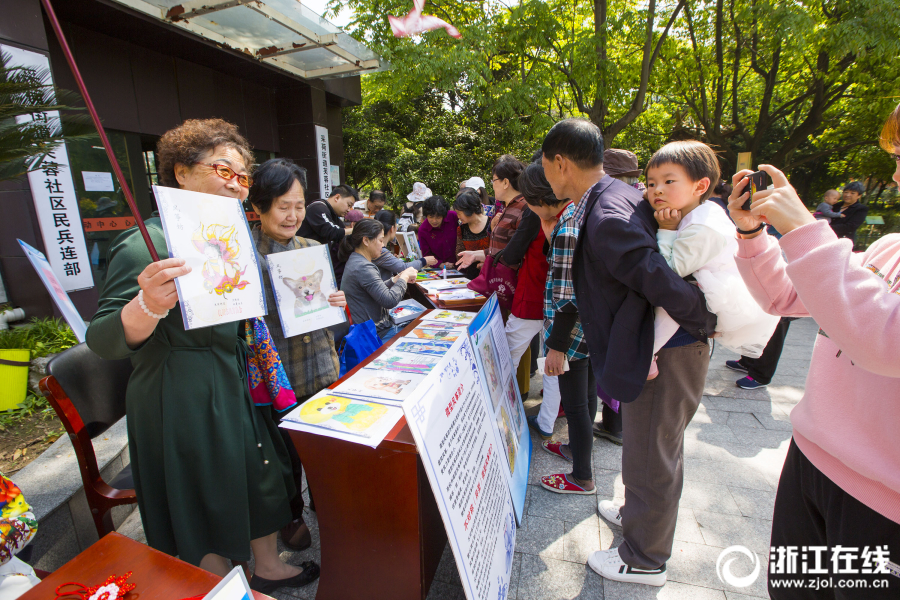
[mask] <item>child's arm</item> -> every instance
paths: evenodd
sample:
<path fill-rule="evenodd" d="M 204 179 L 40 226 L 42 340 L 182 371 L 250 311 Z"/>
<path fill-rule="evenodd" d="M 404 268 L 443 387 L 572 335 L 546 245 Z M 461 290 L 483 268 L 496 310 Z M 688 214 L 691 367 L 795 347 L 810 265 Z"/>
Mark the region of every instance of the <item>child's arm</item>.
<path fill-rule="evenodd" d="M 690 225 L 679 231 L 661 229 L 657 230 L 657 240 L 659 251 L 669 266 L 681 277 L 685 277 L 706 264 L 724 250 L 727 245 L 727 239 L 722 235 L 711 228 L 703 225 Z"/>
<path fill-rule="evenodd" d="M 816 211 L 829 218 L 840 218 L 844 215 L 839 211 L 832 211 L 832 205 L 830 205 L 826 202 L 822 202 L 817 206 Z"/>

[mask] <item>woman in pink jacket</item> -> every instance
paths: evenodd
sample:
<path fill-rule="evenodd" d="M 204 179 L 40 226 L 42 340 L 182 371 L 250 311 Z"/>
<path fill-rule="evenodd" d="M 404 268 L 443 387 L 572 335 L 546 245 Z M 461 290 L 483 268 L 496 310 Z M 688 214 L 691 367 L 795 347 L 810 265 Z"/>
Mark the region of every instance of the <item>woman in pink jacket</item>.
<path fill-rule="evenodd" d="M 887 235 L 861 253 L 853 254 L 851 240 L 838 239 L 828 225 L 812 216 L 781 171 L 767 165 L 760 165 L 772 178 L 775 188 L 754 193 L 749 211 L 740 210 L 746 199 L 746 170 L 735 175 L 728 209 L 738 229 L 737 265 L 757 302 L 769 313 L 792 317 L 812 316 L 820 326 L 803 398 L 791 413 L 793 436 L 780 479 L 774 508 L 768 588 L 772 598 L 900 598 L 900 447 L 900 234 Z M 900 184 L 900 105 L 883 128 L 881 145 L 898 163 L 893 179 Z M 795 582 L 831 578 L 830 586 L 817 589 L 787 588 Z M 779 241 L 765 233 L 763 218 L 784 235 Z"/>

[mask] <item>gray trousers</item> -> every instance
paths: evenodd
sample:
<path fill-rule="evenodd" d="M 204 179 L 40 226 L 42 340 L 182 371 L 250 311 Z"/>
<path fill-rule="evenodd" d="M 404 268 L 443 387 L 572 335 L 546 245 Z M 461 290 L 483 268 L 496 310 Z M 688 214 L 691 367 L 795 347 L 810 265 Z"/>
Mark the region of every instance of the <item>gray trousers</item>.
<path fill-rule="evenodd" d="M 684 431 L 697 410 L 703 391 L 709 363 L 709 346 L 702 341 L 679 347 L 659 350 L 657 363 L 660 373 L 654 380 L 648 381 L 635 401 L 622 405 L 623 429 L 622 475 L 625 488 L 625 503 L 620 510 L 624 539 L 618 550 L 624 563 L 636 568 L 653 569 L 661 567 L 671 557 L 678 508 L 683 486 L 683 449 Z"/>

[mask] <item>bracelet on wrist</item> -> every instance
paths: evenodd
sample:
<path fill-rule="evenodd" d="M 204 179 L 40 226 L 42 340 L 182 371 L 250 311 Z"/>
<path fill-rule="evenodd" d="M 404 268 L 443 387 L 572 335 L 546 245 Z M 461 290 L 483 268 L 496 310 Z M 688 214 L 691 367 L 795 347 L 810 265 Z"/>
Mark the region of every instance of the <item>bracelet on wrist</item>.
<path fill-rule="evenodd" d="M 746 231 L 739 228 L 736 228 L 737 233 L 744 235 L 750 235 L 762 231 L 766 227 L 766 223 L 760 223 L 758 227 L 757 227 L 752 230 Z"/>
<path fill-rule="evenodd" d="M 143 296 L 143 290 L 140 290 L 138 296 L 139 304 L 144 313 L 154 319 L 159 320 L 166 318 L 169 314 L 169 310 L 166 310 L 163 314 L 158 314 L 150 311 L 145 302 Z"/>

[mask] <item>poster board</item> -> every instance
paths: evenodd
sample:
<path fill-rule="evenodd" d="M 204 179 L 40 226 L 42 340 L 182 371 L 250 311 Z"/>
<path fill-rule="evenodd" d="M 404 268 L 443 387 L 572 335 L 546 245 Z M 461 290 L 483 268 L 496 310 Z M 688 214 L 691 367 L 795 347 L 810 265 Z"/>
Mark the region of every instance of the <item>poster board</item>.
<path fill-rule="evenodd" d="M 521 522 L 524 512 L 532 447 L 523 404 L 521 400 L 497 298 L 494 294 L 485 304 L 467 328 L 474 351 L 475 358 L 482 375 L 483 397 L 496 425 L 498 444 L 504 451 L 506 466 L 509 470 L 510 490 L 517 521 Z"/>
<path fill-rule="evenodd" d="M 329 197 L 335 184 L 331 183 L 331 175 L 330 154 L 328 128 L 315 125 L 316 147 L 316 153 L 319 181 L 319 191 L 321 200 Z"/>
<path fill-rule="evenodd" d="M 281 323 L 284 337 L 291 337 L 340 323 L 346 322 L 346 313 L 342 308 L 332 307 L 328 301 L 328 296 L 338 290 L 328 245 L 316 245 L 290 251 L 270 254 L 266 256 L 267 265 Z"/>
<path fill-rule="evenodd" d="M 21 240 L 17 240 L 57 307 L 80 343 L 85 342 L 87 326 L 56 276 L 50 264 L 42 253 Z"/>
<path fill-rule="evenodd" d="M 504 472 L 506 465 L 497 445 L 494 422 L 487 408 L 471 342 L 467 337 L 460 337 L 415 394 L 403 402 L 403 409 L 436 500 L 446 531 L 467 600 L 506 600 L 509 591 L 516 532 L 515 513 Z"/>
<path fill-rule="evenodd" d="M 410 261 L 417 260 L 422 258 L 422 253 L 415 233 L 411 232 L 399 232 L 395 235 L 400 248 L 400 253 L 402 257 Z"/>
<path fill-rule="evenodd" d="M 238 199 L 154 185 L 153 190 L 158 206 L 170 257 L 184 258 L 193 271 L 175 279 L 185 330 L 205 327 L 262 316 L 267 313 L 259 263 L 244 211 Z"/>
<path fill-rule="evenodd" d="M 38 168 L 28 172 L 27 176 L 45 248 L 47 252 L 46 258 L 63 289 L 67 292 L 90 288 L 94 285 L 74 181 L 65 143 L 58 146 L 44 158 Z M 49 60 L 46 55 L 7 45 L 0 45 L 0 50 L 11 57 L 7 68 L 22 67 L 47 74 L 46 85 L 53 86 Z M 18 124 L 34 121 L 50 127 L 59 125 L 59 111 L 48 111 L 15 117 Z"/>

